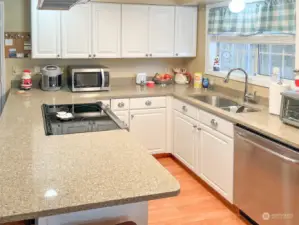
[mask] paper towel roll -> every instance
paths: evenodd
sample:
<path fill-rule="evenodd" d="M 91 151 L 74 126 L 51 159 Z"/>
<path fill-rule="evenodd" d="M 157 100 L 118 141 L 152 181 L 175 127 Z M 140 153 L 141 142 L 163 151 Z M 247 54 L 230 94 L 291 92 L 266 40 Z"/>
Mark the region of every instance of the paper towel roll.
<path fill-rule="evenodd" d="M 276 82 L 272 82 L 270 85 L 269 90 L 269 113 L 277 115 L 280 115 L 281 101 L 281 93 L 285 91 L 290 89 L 290 85 L 286 84 L 277 84 Z"/>

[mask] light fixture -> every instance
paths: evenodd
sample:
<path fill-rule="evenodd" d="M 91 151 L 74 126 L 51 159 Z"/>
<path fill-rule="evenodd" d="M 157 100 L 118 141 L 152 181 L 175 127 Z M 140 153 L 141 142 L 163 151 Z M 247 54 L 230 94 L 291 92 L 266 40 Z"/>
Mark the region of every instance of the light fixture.
<path fill-rule="evenodd" d="M 238 13 L 244 10 L 245 8 L 245 0 L 232 0 L 229 5 L 229 7 L 230 11 L 234 13 Z"/>

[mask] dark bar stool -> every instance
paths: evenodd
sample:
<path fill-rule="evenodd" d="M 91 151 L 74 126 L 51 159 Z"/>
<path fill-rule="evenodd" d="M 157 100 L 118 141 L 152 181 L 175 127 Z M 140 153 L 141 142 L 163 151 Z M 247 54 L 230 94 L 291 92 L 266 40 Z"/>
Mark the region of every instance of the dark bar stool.
<path fill-rule="evenodd" d="M 117 224 L 115 225 L 138 225 L 136 223 L 131 221 L 128 221 L 123 223 Z"/>

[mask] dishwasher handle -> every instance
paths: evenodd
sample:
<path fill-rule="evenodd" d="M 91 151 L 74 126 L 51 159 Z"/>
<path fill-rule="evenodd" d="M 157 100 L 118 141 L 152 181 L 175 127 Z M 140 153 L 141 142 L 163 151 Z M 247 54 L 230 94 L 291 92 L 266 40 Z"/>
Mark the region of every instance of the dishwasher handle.
<path fill-rule="evenodd" d="M 242 138 L 242 140 L 256 147 L 257 147 L 262 150 L 285 161 L 287 161 L 294 164 L 299 164 L 299 160 L 298 159 L 294 159 L 292 158 L 279 153 L 279 151 L 275 150 L 275 148 L 274 147 L 272 151 L 272 149 L 268 148 L 265 146 L 253 141 L 248 138 L 244 134 L 240 132 L 236 132 L 238 138 Z M 286 147 L 282 146 L 280 147 L 282 147 L 281 151 Z M 278 146 L 280 146 L 274 142 L 272 143 Z M 270 140 L 264 139 L 268 141 Z M 289 151 L 291 151 L 290 149 Z"/>

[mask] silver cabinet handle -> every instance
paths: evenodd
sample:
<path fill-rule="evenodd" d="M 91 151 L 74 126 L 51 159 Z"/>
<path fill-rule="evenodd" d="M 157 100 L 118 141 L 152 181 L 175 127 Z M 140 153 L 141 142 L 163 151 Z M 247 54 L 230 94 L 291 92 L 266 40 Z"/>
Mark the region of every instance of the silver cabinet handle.
<path fill-rule="evenodd" d="M 94 54 L 93 57 L 96 57 L 96 54 Z"/>
<path fill-rule="evenodd" d="M 212 118 L 211 123 L 214 127 L 217 127 L 218 126 L 218 122 L 214 119 L 213 120 Z"/>
<path fill-rule="evenodd" d="M 148 57 L 148 54 L 146 54 L 146 57 Z"/>
<path fill-rule="evenodd" d="M 59 55 L 58 53 L 57 58 L 60 58 L 60 54 Z"/>
<path fill-rule="evenodd" d="M 176 56 L 179 56 L 178 52 L 177 54 L 176 52 Z"/>
<path fill-rule="evenodd" d="M 119 104 L 118 102 L 118 107 L 121 108 L 122 108 L 126 105 L 122 102 L 120 102 Z"/>
<path fill-rule="evenodd" d="M 152 54 L 148 55 L 151 57 L 152 57 Z"/>
<path fill-rule="evenodd" d="M 152 104 L 152 102 L 148 100 L 148 101 L 145 102 L 146 107 L 147 106 L 151 106 Z"/>
<path fill-rule="evenodd" d="M 89 58 L 93 57 L 91 56 L 93 55 L 89 54 Z"/>
<path fill-rule="evenodd" d="M 182 109 L 184 112 L 187 112 L 188 110 L 186 106 L 183 106 Z"/>
<path fill-rule="evenodd" d="M 134 119 L 134 115 L 131 115 L 131 119 Z"/>

